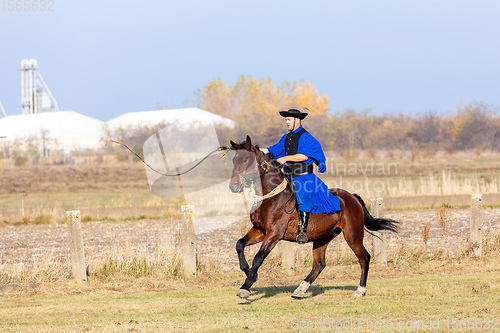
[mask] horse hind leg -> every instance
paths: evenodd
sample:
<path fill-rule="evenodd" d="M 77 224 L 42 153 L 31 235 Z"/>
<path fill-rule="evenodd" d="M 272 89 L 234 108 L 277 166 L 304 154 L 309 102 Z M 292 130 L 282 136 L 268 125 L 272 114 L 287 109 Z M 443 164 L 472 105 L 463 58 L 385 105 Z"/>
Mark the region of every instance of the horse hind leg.
<path fill-rule="evenodd" d="M 371 256 L 365 248 L 363 244 L 363 237 L 349 237 L 344 230 L 344 237 L 350 247 L 353 251 L 357 257 L 360 264 L 361 270 L 361 274 L 360 281 L 359 285 L 357 289 L 353 294 L 353 296 L 360 297 L 365 296 L 366 292 L 366 286 L 369 267 Z"/>
<path fill-rule="evenodd" d="M 352 296 L 361 297 L 365 296 L 366 292 L 366 286 L 367 278 L 369 267 L 370 259 L 371 257 L 367 250 L 366 250 L 363 245 L 364 255 L 364 260 L 360 260 L 358 256 L 358 258 L 361 268 L 361 272 L 360 283 L 357 289 L 353 294 L 354 295 Z"/>
<path fill-rule="evenodd" d="M 325 258 L 327 246 L 333 237 L 327 240 L 317 241 L 313 241 L 313 266 L 311 271 L 307 277 L 301 283 L 298 288 L 294 291 L 291 297 L 298 299 L 303 298 L 305 293 L 311 284 L 314 282 L 321 272 L 326 266 L 326 260 Z"/>

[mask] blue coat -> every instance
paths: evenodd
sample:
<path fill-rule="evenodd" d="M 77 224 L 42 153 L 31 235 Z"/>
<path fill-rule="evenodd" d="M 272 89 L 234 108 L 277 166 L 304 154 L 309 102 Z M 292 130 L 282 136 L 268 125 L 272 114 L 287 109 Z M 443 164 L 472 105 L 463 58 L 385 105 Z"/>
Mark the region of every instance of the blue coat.
<path fill-rule="evenodd" d="M 293 177 L 299 210 L 304 212 L 317 213 L 324 213 L 331 214 L 340 211 L 340 203 L 337 197 L 331 194 L 326 184 L 318 177 L 314 173 L 301 176 Z M 309 133 L 305 132 L 299 138 L 297 154 L 303 154 L 309 158 L 302 163 L 315 163 L 318 167 L 318 171 L 322 173 L 326 172 L 326 159 L 320 143 Z M 278 143 L 269 147 L 268 150 L 276 159 L 285 156 L 285 142 L 286 134 L 284 134 Z M 296 133 L 302 129 L 302 125 L 293 132 Z"/>

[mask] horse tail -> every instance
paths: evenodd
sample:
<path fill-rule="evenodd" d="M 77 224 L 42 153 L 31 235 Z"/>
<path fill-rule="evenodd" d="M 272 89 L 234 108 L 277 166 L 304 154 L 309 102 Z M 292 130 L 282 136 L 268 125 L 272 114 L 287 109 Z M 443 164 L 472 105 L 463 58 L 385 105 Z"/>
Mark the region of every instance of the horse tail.
<path fill-rule="evenodd" d="M 363 208 L 364 214 L 364 224 L 366 229 L 372 231 L 388 230 L 393 232 L 397 232 L 400 222 L 391 219 L 381 218 L 375 218 L 371 215 L 366 206 L 362 198 L 356 194 L 352 194 L 361 204 Z"/>

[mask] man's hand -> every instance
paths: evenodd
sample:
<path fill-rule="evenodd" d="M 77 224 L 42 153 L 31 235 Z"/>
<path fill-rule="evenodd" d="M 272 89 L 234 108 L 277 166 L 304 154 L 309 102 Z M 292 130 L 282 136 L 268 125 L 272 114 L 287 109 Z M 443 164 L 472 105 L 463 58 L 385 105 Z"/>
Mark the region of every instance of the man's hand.
<path fill-rule="evenodd" d="M 308 158 L 306 155 L 302 154 L 296 154 L 294 155 L 283 156 L 283 157 L 277 159 L 278 163 L 282 164 L 281 165 L 287 162 L 302 162 L 308 159 Z"/>
<path fill-rule="evenodd" d="M 277 161 L 279 163 L 281 164 L 279 165 L 284 165 L 282 164 L 286 163 L 286 157 L 280 157 L 282 158 L 278 158 Z"/>

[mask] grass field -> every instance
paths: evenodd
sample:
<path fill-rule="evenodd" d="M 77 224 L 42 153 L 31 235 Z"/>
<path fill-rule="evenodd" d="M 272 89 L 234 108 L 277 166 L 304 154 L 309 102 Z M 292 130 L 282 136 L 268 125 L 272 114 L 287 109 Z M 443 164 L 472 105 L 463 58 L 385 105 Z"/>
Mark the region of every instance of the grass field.
<path fill-rule="evenodd" d="M 379 331 L 389 329 L 416 332 L 424 331 L 443 332 L 453 329 L 464 331 L 500 331 L 500 238 L 497 234 L 484 249 L 482 259 L 471 257 L 468 251 L 451 256 L 443 251 L 433 254 L 421 243 L 422 250 L 405 250 L 386 266 L 372 264 L 369 275 L 367 296 L 361 299 L 350 296 L 359 282 L 359 266 L 349 251 L 349 259 L 329 261 L 328 266 L 302 300 L 291 299 L 290 295 L 310 269 L 310 257 L 289 276 L 283 272 L 277 259 L 269 258 L 264 264 L 248 301 L 237 298 L 236 293 L 243 281 L 244 274 L 238 271 L 222 272 L 208 262 L 202 263 L 197 279 L 181 277 L 178 258 L 170 257 L 148 264 L 129 249 L 130 256 L 113 264 L 109 261 L 98 267 L 93 267 L 88 285 L 78 285 L 68 279 L 69 271 L 68 265 L 50 267 L 57 273 L 54 278 L 41 277 L 38 284 L 0 286 L 0 332 L 274 332 L 331 330 L 347 324 L 358 331 Z M 118 227 L 121 221 L 180 218 L 181 200 L 160 198 L 151 194 L 142 163 L 129 164 L 81 166 L 47 166 L 0 169 L 0 225 L 7 226 L 66 223 L 66 210 L 81 209 L 83 221 L 115 221 Z M 451 209 L 469 207 L 471 193 L 484 193 L 484 206 L 500 207 L 500 153 L 470 153 L 419 155 L 402 152 L 361 152 L 354 158 L 341 158 L 331 153 L 329 157 L 329 173 L 321 176 L 330 186 L 339 186 L 358 193 L 364 198 L 383 197 L 385 210 L 407 210 L 444 207 Z M 228 191 L 217 195 L 209 194 L 221 203 L 233 200 L 234 196 Z M 39 280 L 1 276 L 5 284 Z M 225 210 L 220 209 L 206 214 L 224 214 Z M 28 274 L 47 273 L 42 270 Z"/>
<path fill-rule="evenodd" d="M 373 265 L 369 279 L 367 296 L 361 299 L 350 296 L 357 286 L 358 267 L 353 265 L 328 267 L 302 300 L 294 300 L 289 296 L 300 280 L 300 276 L 289 276 L 267 272 L 256 283 L 248 300 L 239 299 L 235 295 L 243 276 L 242 272 L 215 277 L 203 274 L 197 279 L 181 278 L 162 282 L 160 287 L 151 287 L 151 281 L 144 279 L 103 283 L 92 282 L 86 286 L 78 286 L 69 282 L 41 285 L 34 289 L 0 294 L 0 331 L 5 332 L 265 332 L 314 331 L 334 330 L 380 331 L 389 329 L 412 332 L 446 332 L 452 328 L 477 327 L 481 324 L 483 329 L 478 331 L 492 331 L 500 329 L 500 265 L 497 257 L 479 259 L 467 258 L 438 262 L 426 262 L 410 267 Z"/>

